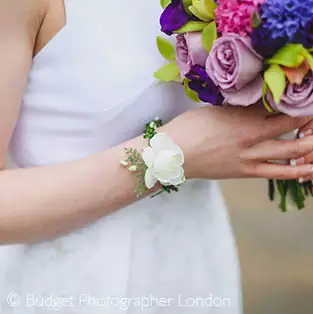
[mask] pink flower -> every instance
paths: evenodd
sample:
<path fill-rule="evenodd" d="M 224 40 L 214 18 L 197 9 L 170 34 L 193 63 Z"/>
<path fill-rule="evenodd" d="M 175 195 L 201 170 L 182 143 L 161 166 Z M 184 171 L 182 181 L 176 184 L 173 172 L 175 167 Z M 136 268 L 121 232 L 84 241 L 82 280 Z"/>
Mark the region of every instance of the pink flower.
<path fill-rule="evenodd" d="M 214 44 L 206 62 L 206 69 L 208 74 L 212 80 L 220 89 L 222 94 L 225 98 L 225 102 L 226 102 L 232 105 L 247 106 L 255 103 L 261 98 L 263 81 L 261 74 L 263 66 L 263 59 L 252 49 L 250 39 L 246 37 L 241 37 L 234 34 L 228 34 L 217 39 Z"/>
<path fill-rule="evenodd" d="M 186 74 L 190 71 L 193 66 L 198 65 L 204 67 L 205 65 L 208 54 L 205 50 L 202 41 L 202 33 L 198 32 L 194 32 L 190 33 L 180 34 L 176 36 L 176 61 L 181 71 L 182 78 L 184 78 Z"/>
<path fill-rule="evenodd" d="M 218 31 L 223 34 L 229 33 L 233 33 L 238 34 L 242 36 L 248 36 L 252 31 L 252 17 L 254 12 L 258 11 L 259 4 L 266 2 L 264 0 L 220 0 L 218 7 L 215 12 L 217 25 L 218 25 Z"/>
<path fill-rule="evenodd" d="M 288 82 L 285 92 L 278 104 L 275 103 L 271 92 L 268 92 L 267 99 L 269 103 L 274 109 L 278 111 L 286 114 L 290 116 L 313 116 L 313 87 L 312 89 L 313 81 L 313 74 L 311 70 L 301 84 L 291 84 Z"/>

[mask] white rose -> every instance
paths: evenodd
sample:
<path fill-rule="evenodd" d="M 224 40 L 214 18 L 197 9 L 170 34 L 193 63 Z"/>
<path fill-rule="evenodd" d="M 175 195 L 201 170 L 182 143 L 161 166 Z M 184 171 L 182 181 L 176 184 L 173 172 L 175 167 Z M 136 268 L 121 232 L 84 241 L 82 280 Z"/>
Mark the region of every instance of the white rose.
<path fill-rule="evenodd" d="M 177 186 L 181 184 L 185 181 L 184 171 L 183 167 L 184 161 L 184 156 L 183 152 L 178 145 L 175 144 L 171 138 L 164 133 L 158 133 L 151 139 L 150 143 L 150 147 L 146 148 L 142 153 L 142 157 L 145 163 L 148 168 L 145 175 L 145 183 L 147 188 L 149 189 L 153 188 L 158 181 L 163 185 L 167 186 L 172 185 Z"/>

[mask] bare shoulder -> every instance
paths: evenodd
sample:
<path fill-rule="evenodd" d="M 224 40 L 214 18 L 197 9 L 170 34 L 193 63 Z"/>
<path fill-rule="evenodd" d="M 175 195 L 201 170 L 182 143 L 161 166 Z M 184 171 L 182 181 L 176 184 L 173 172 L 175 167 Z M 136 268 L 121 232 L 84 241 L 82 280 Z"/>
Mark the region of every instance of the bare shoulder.
<path fill-rule="evenodd" d="M 51 39 L 65 26 L 66 22 L 66 17 L 64 0 L 46 0 L 44 5 L 41 9 L 44 13 L 44 17 L 41 21 L 41 26 L 37 38 L 36 45 L 34 50 L 34 54 L 37 54 L 44 46 L 48 44 Z"/>
<path fill-rule="evenodd" d="M 18 32 L 19 34 L 23 33 L 25 39 L 30 41 L 34 48 L 37 35 L 40 29 L 41 25 L 43 21 L 48 8 L 49 0 L 0 0 L 0 37 L 2 34 L 1 40 L 4 40 L 4 35 L 8 36 L 13 35 Z"/>

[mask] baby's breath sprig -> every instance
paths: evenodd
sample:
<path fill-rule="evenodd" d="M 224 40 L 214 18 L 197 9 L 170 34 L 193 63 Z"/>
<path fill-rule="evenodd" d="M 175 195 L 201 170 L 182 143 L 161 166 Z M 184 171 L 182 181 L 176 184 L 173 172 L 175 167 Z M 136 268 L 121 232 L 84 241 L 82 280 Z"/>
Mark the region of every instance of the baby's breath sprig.
<path fill-rule="evenodd" d="M 125 148 L 126 158 L 126 159 L 121 161 L 121 164 L 126 167 L 127 167 L 129 171 L 136 173 L 136 186 L 135 191 L 137 199 L 138 198 L 142 196 L 147 190 L 144 180 L 145 173 L 147 169 L 147 167 L 144 162 L 142 158 L 141 154 L 137 149 L 131 148 Z"/>
<path fill-rule="evenodd" d="M 157 128 L 161 127 L 163 124 L 161 119 L 157 118 L 156 118 L 150 122 L 151 123 L 146 124 L 144 134 L 144 138 L 147 139 L 151 140 L 157 133 Z"/>

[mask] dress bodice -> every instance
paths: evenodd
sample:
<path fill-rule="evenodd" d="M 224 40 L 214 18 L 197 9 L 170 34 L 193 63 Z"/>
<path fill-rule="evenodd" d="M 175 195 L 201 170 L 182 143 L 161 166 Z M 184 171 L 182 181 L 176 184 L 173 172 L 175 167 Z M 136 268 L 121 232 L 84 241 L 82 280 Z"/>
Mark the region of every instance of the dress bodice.
<path fill-rule="evenodd" d="M 80 294 L 92 297 L 167 298 L 172 300 L 168 306 L 159 308 L 153 304 L 143 310 L 147 314 L 240 314 L 241 310 L 238 268 L 232 233 L 222 197 L 216 184 L 206 180 L 192 180 L 183 185 L 179 193 L 144 199 L 103 218 L 91 225 L 54 240 L 32 245 L 0 247 L 0 312 L 4 314 L 36 314 L 50 312 L 51 308 L 39 306 L 28 307 L 23 303 L 26 295 L 30 293 L 39 298 L 39 303 L 46 297 L 73 297 L 74 305 L 61 308 L 61 313 L 99 314 L 141 313 L 140 307 L 132 306 L 127 311 L 115 305 L 98 307 L 88 303 L 77 304 Z M 153 72 L 165 63 L 156 47 L 156 37 L 159 33 L 159 17 L 161 10 L 158 0 L 113 1 L 101 0 L 65 0 L 67 24 L 34 59 L 19 116 L 9 148 L 10 155 L 17 167 L 32 167 L 71 161 L 109 148 L 141 134 L 145 124 L 157 116 L 167 121 L 185 111 L 198 106 L 187 98 L 180 84 L 163 84 L 153 79 Z M 231 308 L 218 308 L 199 306 L 190 308 L 177 303 L 181 299 L 184 304 L 187 297 L 213 297 L 231 297 Z M 4 301 L 9 292 L 18 292 L 21 298 L 21 305 L 13 308 Z M 106 178 L 109 185 L 112 178 Z"/>
<path fill-rule="evenodd" d="M 67 18 L 66 25 L 34 59 L 25 96 L 10 147 L 10 153 L 13 160 L 20 168 L 69 161 L 98 152 L 141 134 L 145 124 L 157 116 L 167 121 L 190 108 L 194 108 L 198 105 L 190 101 L 184 94 L 183 88 L 178 84 L 162 84 L 153 77 L 153 72 L 165 63 L 157 51 L 156 38 L 159 32 L 158 20 L 161 10 L 159 1 L 136 0 L 132 1 L 111 1 L 108 7 L 103 0 L 67 0 L 65 4 Z"/>

